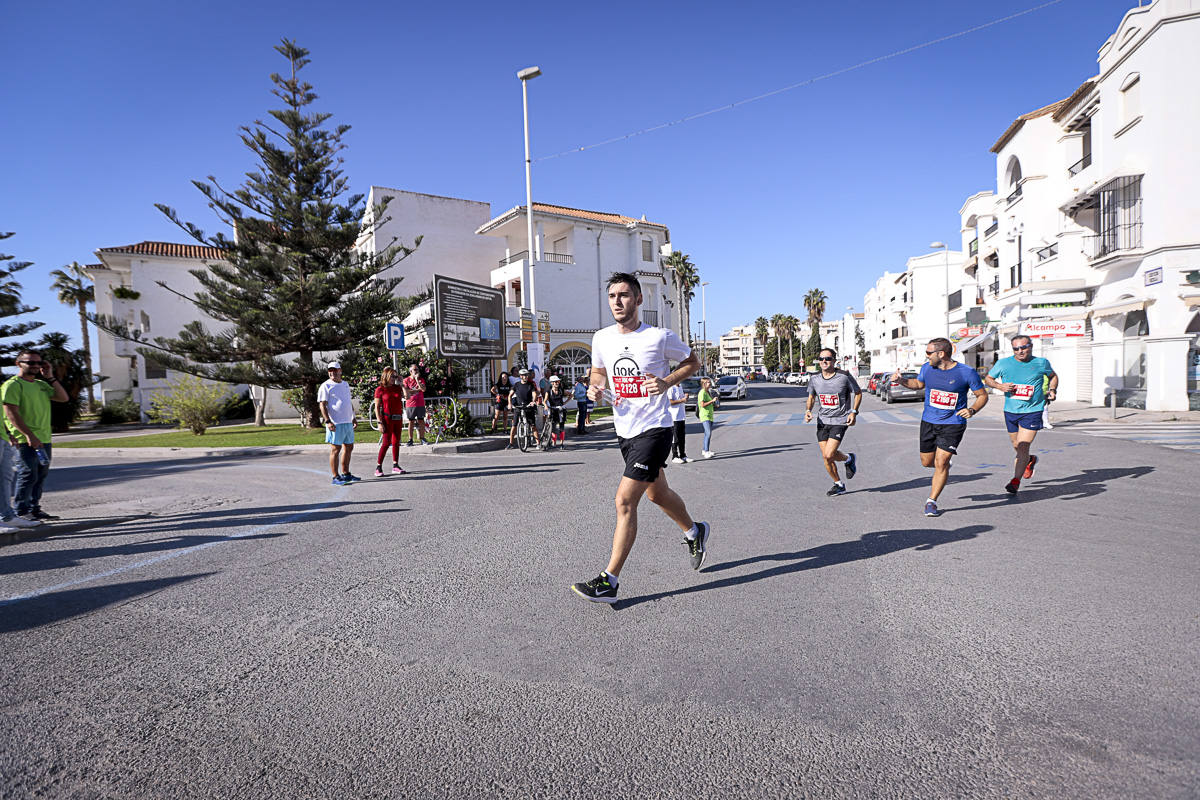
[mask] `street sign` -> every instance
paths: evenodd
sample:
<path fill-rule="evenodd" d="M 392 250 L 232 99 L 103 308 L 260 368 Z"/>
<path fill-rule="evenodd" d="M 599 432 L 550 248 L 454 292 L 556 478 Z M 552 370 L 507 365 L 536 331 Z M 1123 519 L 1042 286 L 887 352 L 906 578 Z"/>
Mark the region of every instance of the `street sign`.
<path fill-rule="evenodd" d="M 528 343 L 535 341 L 535 331 L 532 310 L 525 308 L 520 308 L 520 322 L 521 342 Z"/>
<path fill-rule="evenodd" d="M 393 322 L 387 322 L 385 326 L 384 336 L 387 350 L 405 350 L 405 329 L 403 323 Z"/>
<path fill-rule="evenodd" d="M 435 323 L 437 331 L 437 349 L 441 355 L 449 357 L 500 358 L 505 353 L 502 323 L 504 319 L 504 292 L 489 287 L 434 274 Z"/>
<path fill-rule="evenodd" d="M 1160 267 L 1148 270 L 1144 274 L 1144 284 L 1147 286 L 1155 285 L 1163 282 L 1163 268 Z"/>
<path fill-rule="evenodd" d="M 547 347 L 550 345 L 550 317 L 548 311 L 537 311 L 537 341 Z"/>

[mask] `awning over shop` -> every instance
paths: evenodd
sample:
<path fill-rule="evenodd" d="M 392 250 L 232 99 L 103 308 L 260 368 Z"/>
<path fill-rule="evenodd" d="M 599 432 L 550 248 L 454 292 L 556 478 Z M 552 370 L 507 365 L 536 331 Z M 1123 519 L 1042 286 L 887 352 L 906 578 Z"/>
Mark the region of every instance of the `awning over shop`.
<path fill-rule="evenodd" d="M 1200 307 L 1200 289 L 1196 289 L 1194 290 L 1184 291 L 1179 294 L 1180 299 L 1184 301 L 1187 306 L 1189 311 Z"/>
<path fill-rule="evenodd" d="M 995 331 L 994 326 L 989 326 L 984 332 L 974 337 L 964 341 L 959 342 L 956 346 L 956 351 L 960 353 L 965 352 L 980 344 L 991 337 Z"/>
<path fill-rule="evenodd" d="M 1092 317 L 1097 318 L 1121 315 L 1128 313 L 1132 311 L 1143 310 L 1146 306 L 1148 301 L 1144 299 L 1138 300 L 1126 300 L 1098 307 L 1094 307 L 1091 311 Z"/>

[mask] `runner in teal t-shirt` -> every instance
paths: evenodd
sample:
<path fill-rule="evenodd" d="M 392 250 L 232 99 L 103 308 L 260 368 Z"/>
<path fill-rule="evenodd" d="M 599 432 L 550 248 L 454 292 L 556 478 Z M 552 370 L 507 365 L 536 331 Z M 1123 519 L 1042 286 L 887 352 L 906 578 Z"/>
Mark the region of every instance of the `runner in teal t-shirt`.
<path fill-rule="evenodd" d="M 1000 360 L 992 368 L 985 379 L 988 386 L 1005 393 L 1004 415 L 1007 429 L 1016 454 L 1013 479 L 1004 487 L 1009 493 L 1016 494 L 1022 478 L 1031 479 L 1039 458 L 1028 453 L 1038 431 L 1044 427 L 1043 414 L 1046 403 L 1056 397 L 1058 378 L 1047 359 L 1032 356 L 1032 341 L 1029 336 L 1019 335 L 1012 339 L 1014 355 Z"/>

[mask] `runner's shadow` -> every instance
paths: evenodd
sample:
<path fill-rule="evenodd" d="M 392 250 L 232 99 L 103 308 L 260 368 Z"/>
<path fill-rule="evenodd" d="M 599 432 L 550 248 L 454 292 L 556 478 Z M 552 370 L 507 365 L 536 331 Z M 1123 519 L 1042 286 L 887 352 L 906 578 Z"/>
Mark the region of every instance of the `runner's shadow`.
<path fill-rule="evenodd" d="M 622 609 L 650 601 L 715 589 L 729 588 L 765 579 L 887 555 L 907 549 L 928 550 L 940 545 L 972 539 L 983 533 L 995 529 L 990 525 L 972 525 L 950 530 L 924 529 L 891 530 L 867 533 L 858 539 L 827 544 L 800 551 L 757 556 L 736 561 L 719 563 L 700 571 L 705 575 L 752 565 L 775 562 L 784 562 L 779 565 L 746 574 L 717 579 L 701 584 L 618 601 L 612 605 L 616 609 Z"/>
<path fill-rule="evenodd" d="M 1154 467 L 1146 466 L 1129 468 L 1112 468 L 1086 469 L 1077 474 L 1040 483 L 1034 487 L 1023 488 L 1016 495 L 996 494 L 965 495 L 963 499 L 977 502 L 995 500 L 999 502 L 971 506 L 969 510 L 977 510 L 1009 506 L 1015 503 L 1054 499 L 1071 500 L 1085 499 L 1096 496 L 1107 491 L 1107 481 L 1123 478 L 1137 479 L 1154 471 Z"/>
<path fill-rule="evenodd" d="M 715 460 L 727 460 L 733 458 L 740 458 L 758 455 L 768 455 L 802 448 L 805 444 L 798 442 L 793 443 L 773 445 L 734 451 L 725 451 L 717 450 Z"/>
<path fill-rule="evenodd" d="M 897 492 L 920 488 L 929 486 L 933 473 L 931 469 L 927 476 L 897 483 L 858 490 L 865 492 Z M 956 475 L 952 472 L 946 485 L 960 484 L 990 477 L 990 473 L 970 473 L 963 475 Z"/>
<path fill-rule="evenodd" d="M 135 581 L 54 592 L 27 599 L 0 600 L 0 633 L 16 632 L 55 623 L 108 606 L 125 603 L 139 597 L 144 597 L 175 585 L 206 577 L 216 573 L 208 572 L 150 580 Z"/>

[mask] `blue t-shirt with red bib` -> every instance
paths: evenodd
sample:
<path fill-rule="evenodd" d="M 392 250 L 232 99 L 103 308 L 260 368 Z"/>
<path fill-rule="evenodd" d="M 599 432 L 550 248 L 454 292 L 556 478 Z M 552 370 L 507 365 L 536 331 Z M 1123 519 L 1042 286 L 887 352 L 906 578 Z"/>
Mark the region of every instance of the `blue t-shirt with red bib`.
<path fill-rule="evenodd" d="M 970 392 L 984 388 L 977 371 L 957 361 L 952 368 L 946 370 L 934 368 L 928 364 L 923 365 L 917 378 L 925 384 L 925 402 L 922 420 L 938 425 L 951 424 L 965 424 L 965 418 L 958 416 L 957 412 L 967 407 Z"/>

